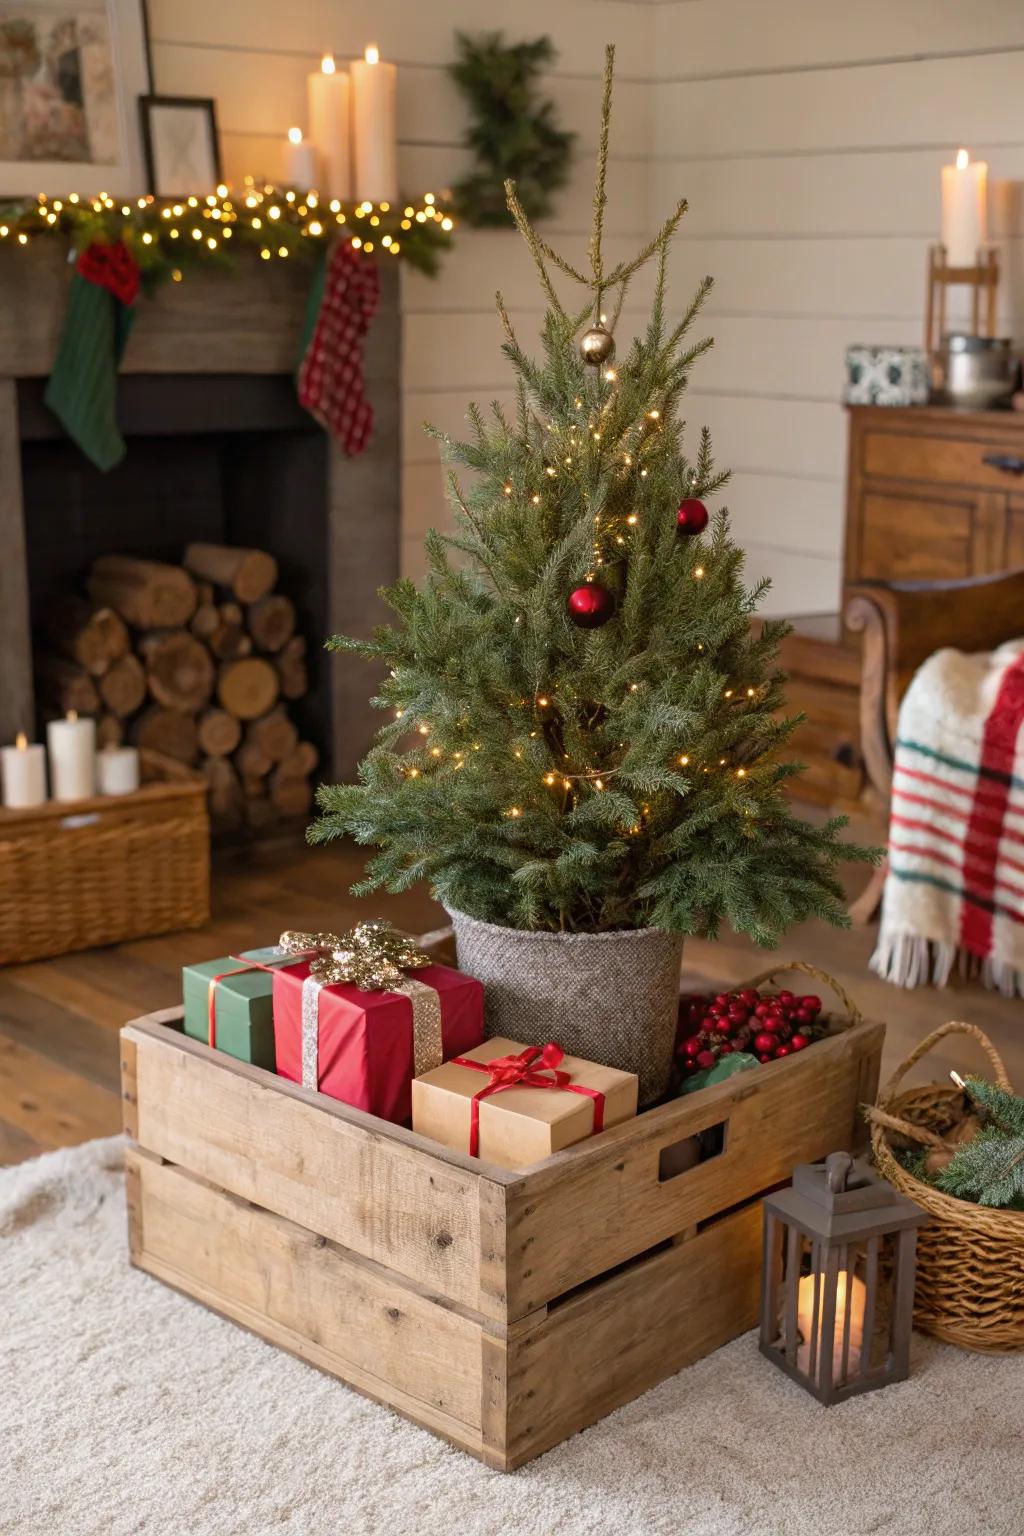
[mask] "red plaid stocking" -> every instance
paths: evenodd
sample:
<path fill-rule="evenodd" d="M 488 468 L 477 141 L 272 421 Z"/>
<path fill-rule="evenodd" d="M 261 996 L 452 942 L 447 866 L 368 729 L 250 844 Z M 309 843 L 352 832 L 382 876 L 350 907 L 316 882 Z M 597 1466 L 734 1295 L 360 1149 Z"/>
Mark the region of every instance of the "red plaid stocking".
<path fill-rule="evenodd" d="M 373 410 L 364 393 L 363 354 L 364 341 L 379 300 L 379 275 L 375 261 L 359 255 L 347 241 L 338 243 L 328 259 L 321 305 L 298 375 L 298 394 L 301 404 L 339 441 L 348 455 L 358 455 L 366 446 L 373 428 Z"/>

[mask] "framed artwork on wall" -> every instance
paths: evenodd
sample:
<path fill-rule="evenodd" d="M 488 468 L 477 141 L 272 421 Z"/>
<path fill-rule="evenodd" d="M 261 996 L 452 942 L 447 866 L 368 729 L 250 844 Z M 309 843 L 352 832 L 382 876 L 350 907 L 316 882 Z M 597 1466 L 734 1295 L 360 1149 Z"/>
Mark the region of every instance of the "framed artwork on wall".
<path fill-rule="evenodd" d="M 43 192 L 53 196 L 106 192 L 113 196 L 133 196 L 144 190 L 144 164 L 135 101 L 151 89 L 144 0 L 0 0 L 0 196 L 18 197 Z"/>
<path fill-rule="evenodd" d="M 221 168 L 214 99 L 148 95 L 141 98 L 139 104 L 147 173 L 147 190 L 162 198 L 209 194 L 221 180 Z"/>

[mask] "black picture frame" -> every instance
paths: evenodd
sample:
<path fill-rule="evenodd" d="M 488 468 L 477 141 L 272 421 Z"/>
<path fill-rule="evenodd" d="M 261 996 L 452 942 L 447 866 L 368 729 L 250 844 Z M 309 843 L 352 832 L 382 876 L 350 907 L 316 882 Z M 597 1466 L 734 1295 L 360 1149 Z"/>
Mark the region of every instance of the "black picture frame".
<path fill-rule="evenodd" d="M 139 110 L 148 189 L 158 198 L 172 198 L 210 193 L 223 181 L 215 99 L 148 94 L 139 97 Z M 167 157 L 161 151 L 160 128 L 156 113 L 165 109 L 173 112 L 190 113 L 202 120 L 208 165 L 204 167 L 197 166 L 193 184 L 184 186 L 169 184 L 173 179 L 160 163 Z M 210 185 L 205 185 L 208 173 Z"/>

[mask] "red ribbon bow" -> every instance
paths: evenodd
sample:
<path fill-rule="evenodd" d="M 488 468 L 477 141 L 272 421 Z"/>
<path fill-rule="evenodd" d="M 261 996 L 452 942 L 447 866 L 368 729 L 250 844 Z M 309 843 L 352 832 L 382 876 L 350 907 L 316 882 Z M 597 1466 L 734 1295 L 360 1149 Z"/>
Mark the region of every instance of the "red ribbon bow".
<path fill-rule="evenodd" d="M 79 253 L 76 264 L 77 271 L 86 280 L 109 291 L 124 306 L 131 306 L 137 298 L 140 284 L 140 269 L 134 257 L 123 241 L 109 243 L 95 241 Z"/>
<path fill-rule="evenodd" d="M 452 1057 L 451 1063 L 488 1074 L 489 1080 L 471 1099 L 471 1111 L 469 1155 L 479 1156 L 479 1125 L 480 1103 L 486 1098 L 511 1088 L 528 1087 L 569 1091 L 591 1098 L 594 1104 L 593 1134 L 598 1134 L 603 1128 L 605 1097 L 599 1090 L 573 1083 L 568 1072 L 558 1068 L 565 1054 L 561 1046 L 552 1041 L 542 1046 L 528 1046 L 520 1053 L 497 1058 L 485 1063 L 466 1057 Z"/>

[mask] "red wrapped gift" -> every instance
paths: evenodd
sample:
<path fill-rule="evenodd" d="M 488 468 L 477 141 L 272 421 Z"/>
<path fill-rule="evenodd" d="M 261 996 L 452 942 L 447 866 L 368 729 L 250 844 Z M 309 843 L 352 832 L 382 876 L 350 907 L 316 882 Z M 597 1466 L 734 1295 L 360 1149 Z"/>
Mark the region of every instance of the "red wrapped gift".
<path fill-rule="evenodd" d="M 273 1020 L 278 1074 L 388 1120 L 402 1124 L 411 1118 L 411 1078 L 483 1042 L 483 987 L 479 981 L 449 967 L 427 963 L 410 943 L 378 924 L 365 924 L 339 939 L 332 935 L 284 934 L 281 945 L 309 957 L 273 974 Z M 393 957 L 381 955 L 381 946 L 392 945 Z"/>

